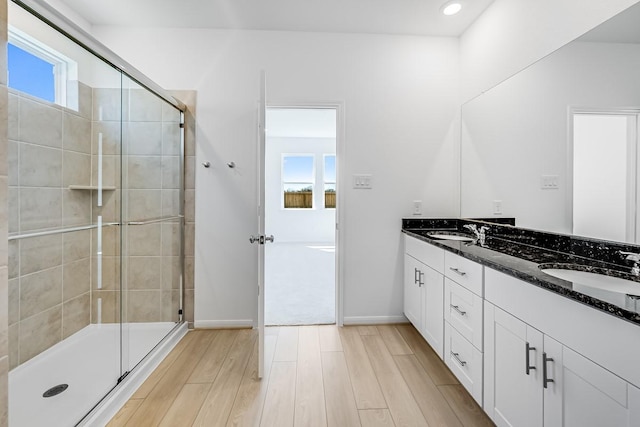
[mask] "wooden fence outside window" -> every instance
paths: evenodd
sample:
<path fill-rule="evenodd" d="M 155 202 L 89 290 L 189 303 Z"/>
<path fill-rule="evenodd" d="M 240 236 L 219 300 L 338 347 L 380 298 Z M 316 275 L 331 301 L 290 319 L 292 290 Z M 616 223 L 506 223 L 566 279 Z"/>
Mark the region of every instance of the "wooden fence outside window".
<path fill-rule="evenodd" d="M 313 194 L 311 191 L 297 192 L 288 192 L 284 191 L 284 208 L 309 209 L 313 207 Z M 325 192 L 324 197 L 325 199 L 324 208 L 336 208 L 336 192 Z"/>

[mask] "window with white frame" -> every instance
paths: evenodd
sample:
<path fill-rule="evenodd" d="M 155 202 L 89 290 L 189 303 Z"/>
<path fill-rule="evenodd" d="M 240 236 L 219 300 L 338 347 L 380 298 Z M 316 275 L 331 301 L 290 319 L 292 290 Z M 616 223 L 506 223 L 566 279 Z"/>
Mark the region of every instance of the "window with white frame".
<path fill-rule="evenodd" d="M 324 169 L 323 173 L 324 189 L 324 207 L 328 209 L 336 207 L 336 156 L 332 154 L 330 155 L 324 155 Z"/>
<path fill-rule="evenodd" d="M 283 199 L 283 207 L 286 209 L 312 209 L 315 181 L 315 156 L 304 154 L 286 154 L 282 156 L 282 177 Z"/>
<path fill-rule="evenodd" d="M 11 27 L 8 34 L 7 59 L 7 75 L 9 87 L 33 96 L 65 107 L 77 109 L 77 99 L 74 103 L 68 99 L 67 87 L 69 80 L 77 80 L 77 63 L 49 46 L 21 31 Z"/>

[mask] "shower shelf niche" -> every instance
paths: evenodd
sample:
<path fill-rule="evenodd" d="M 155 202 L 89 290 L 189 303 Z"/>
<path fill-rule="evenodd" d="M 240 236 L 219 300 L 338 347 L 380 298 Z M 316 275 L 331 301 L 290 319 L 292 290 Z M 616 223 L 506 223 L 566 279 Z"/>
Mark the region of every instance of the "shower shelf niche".
<path fill-rule="evenodd" d="M 69 185 L 68 189 L 71 190 L 99 190 L 99 187 L 94 185 Z M 117 187 L 113 186 L 102 186 L 102 190 L 105 191 L 115 191 Z"/>

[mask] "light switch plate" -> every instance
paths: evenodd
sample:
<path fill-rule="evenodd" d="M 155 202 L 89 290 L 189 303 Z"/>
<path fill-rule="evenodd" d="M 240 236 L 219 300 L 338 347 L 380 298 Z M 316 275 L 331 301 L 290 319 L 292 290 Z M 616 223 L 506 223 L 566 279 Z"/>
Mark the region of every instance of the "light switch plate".
<path fill-rule="evenodd" d="M 353 188 L 356 189 L 371 189 L 372 187 L 372 176 L 369 174 L 354 174 L 353 177 Z"/>
<path fill-rule="evenodd" d="M 541 178 L 541 189 L 559 189 L 559 176 L 557 175 L 542 175 Z"/>

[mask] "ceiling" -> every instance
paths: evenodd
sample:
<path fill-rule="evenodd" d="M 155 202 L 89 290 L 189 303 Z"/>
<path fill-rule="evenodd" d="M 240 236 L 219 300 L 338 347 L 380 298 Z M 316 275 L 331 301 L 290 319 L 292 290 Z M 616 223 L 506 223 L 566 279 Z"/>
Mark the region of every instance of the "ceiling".
<path fill-rule="evenodd" d="M 453 16 L 444 16 L 439 10 L 447 0 L 108 0 L 56 0 L 63 3 L 94 26 L 161 27 L 235 29 L 323 32 L 391 34 L 441 36 L 459 36 L 495 0 L 462 0 L 465 6 L 462 12 Z"/>

